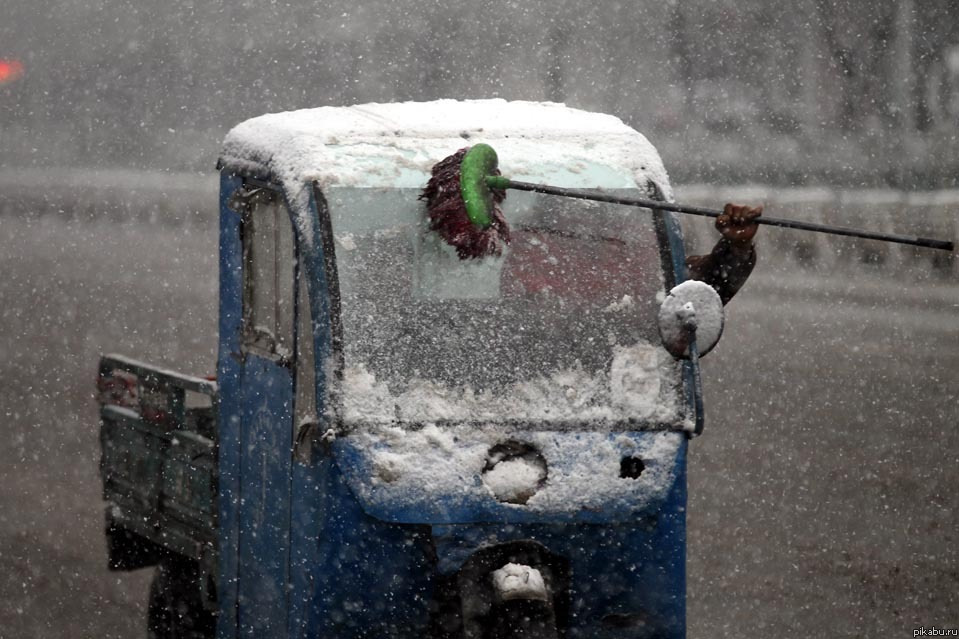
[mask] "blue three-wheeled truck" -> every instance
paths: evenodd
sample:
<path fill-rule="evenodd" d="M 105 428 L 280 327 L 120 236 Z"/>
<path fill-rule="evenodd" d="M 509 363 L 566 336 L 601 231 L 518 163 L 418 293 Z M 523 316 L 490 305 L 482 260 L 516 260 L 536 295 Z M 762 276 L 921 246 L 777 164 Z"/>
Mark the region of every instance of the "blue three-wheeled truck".
<path fill-rule="evenodd" d="M 685 526 L 687 441 L 703 425 L 697 359 L 670 356 L 661 337 L 662 310 L 686 275 L 680 230 L 670 214 L 528 193 L 511 194 L 502 205 L 512 236 L 501 255 L 464 260 L 430 228 L 420 194 L 436 161 L 481 140 L 496 145 L 504 172 L 521 179 L 669 200 L 672 192 L 658 154 L 644 137 L 613 117 L 547 104 L 485 100 L 332 107 L 263 116 L 243 123 L 228 133 L 220 161 L 219 355 L 215 379 L 180 375 L 119 356 L 102 357 L 98 382 L 110 568 L 122 571 L 157 565 L 148 614 L 152 637 L 343 637 L 685 637 Z"/>

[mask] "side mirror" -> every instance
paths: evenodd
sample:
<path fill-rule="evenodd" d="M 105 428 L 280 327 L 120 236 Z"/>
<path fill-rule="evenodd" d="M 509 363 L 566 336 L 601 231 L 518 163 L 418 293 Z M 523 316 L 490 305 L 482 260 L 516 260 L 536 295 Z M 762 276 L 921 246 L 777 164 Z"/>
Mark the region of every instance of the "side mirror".
<path fill-rule="evenodd" d="M 709 285 L 699 281 L 689 280 L 673 288 L 666 297 L 661 306 L 658 319 L 659 331 L 664 348 L 676 358 L 687 359 L 691 357 L 690 344 L 694 339 L 698 356 L 705 355 L 719 342 L 724 326 L 724 311 L 722 302 L 717 292 Z"/>

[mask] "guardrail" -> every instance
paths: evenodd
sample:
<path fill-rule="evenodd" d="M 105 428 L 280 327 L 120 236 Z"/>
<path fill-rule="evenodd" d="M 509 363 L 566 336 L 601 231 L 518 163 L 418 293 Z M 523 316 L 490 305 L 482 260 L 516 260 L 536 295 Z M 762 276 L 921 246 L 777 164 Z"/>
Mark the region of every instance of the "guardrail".
<path fill-rule="evenodd" d="M 67 220 L 120 222 L 131 221 L 174 225 L 197 226 L 216 224 L 218 177 L 215 171 L 204 173 L 148 172 L 118 169 L 108 170 L 0 169 L 0 215 L 31 217 L 57 215 Z"/>
<path fill-rule="evenodd" d="M 217 173 L 144 172 L 129 170 L 0 169 L 0 215 L 35 216 L 58 215 L 68 219 L 86 221 L 129 221 L 178 226 L 201 226 L 217 224 Z M 852 190 L 823 187 L 785 188 L 748 185 L 721 187 L 706 185 L 683 185 L 675 188 L 677 200 L 688 204 L 717 207 L 730 200 L 739 203 L 764 203 L 769 216 L 954 240 L 959 238 L 959 189 L 909 193 L 895 190 Z M 793 230 L 763 227 L 758 238 L 759 248 L 766 255 L 774 253 L 801 267 L 853 267 L 858 266 L 898 277 L 901 272 L 919 269 L 947 276 L 959 275 L 959 262 L 953 253 Z M 717 237 L 710 220 L 681 216 L 688 250 L 693 253 L 707 252 Z"/>

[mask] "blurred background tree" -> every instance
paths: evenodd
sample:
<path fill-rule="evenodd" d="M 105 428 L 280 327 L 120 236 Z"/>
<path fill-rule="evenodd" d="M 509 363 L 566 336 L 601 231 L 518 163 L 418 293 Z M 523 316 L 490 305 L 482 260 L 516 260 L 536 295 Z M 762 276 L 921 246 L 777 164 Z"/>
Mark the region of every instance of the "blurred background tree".
<path fill-rule="evenodd" d="M 224 131 L 238 121 L 264 112 L 369 101 L 491 97 L 563 101 L 573 106 L 613 113 L 648 135 L 663 153 L 675 181 L 750 181 L 784 184 L 894 185 L 909 188 L 954 186 L 959 160 L 955 136 L 959 119 L 959 7 L 951 0 L 793 0 L 670 0 L 666 2 L 502 0 L 481 3 L 398 0 L 304 2 L 300 0 L 138 3 L 127 0 L 104 0 L 94 5 L 62 0 L 7 0 L 0 30 L 0 57 L 23 62 L 23 77 L 0 86 L 0 166 L 133 166 L 147 169 L 210 170 Z"/>

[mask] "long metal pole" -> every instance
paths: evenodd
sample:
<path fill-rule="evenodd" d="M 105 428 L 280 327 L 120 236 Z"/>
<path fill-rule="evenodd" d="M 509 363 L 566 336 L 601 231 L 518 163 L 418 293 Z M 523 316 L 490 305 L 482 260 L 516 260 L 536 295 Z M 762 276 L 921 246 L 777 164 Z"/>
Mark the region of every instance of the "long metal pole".
<path fill-rule="evenodd" d="M 489 178 L 490 186 L 589 200 L 647 208 L 715 218 L 721 215 L 722 211 L 701 207 L 671 203 L 647 199 L 626 197 L 594 190 L 559 187 L 509 180 L 500 176 Z M 954 243 L 950 241 L 904 235 L 882 233 L 800 221 L 761 216 L 755 221 L 759 224 L 817 232 L 897 243 L 948 251 L 954 251 Z"/>

